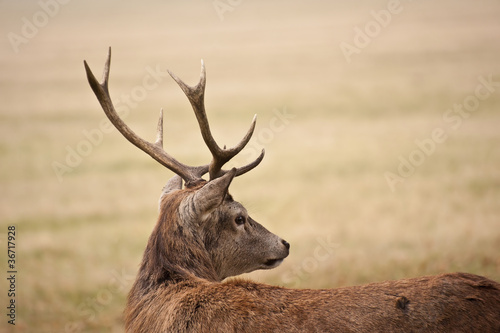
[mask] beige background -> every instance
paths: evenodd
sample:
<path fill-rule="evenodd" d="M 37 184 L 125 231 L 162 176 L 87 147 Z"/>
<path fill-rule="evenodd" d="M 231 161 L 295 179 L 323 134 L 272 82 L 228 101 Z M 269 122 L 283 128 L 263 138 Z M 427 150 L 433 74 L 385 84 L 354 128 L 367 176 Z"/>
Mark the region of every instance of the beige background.
<path fill-rule="evenodd" d="M 99 77 L 110 45 L 113 49 L 110 88 L 113 99 L 126 111 L 126 122 L 142 136 L 153 141 L 158 111 L 165 108 L 165 148 L 185 163 L 206 163 L 210 157 L 202 142 L 189 103 L 178 86 L 163 73 L 168 68 L 189 83 L 197 82 L 201 57 L 207 66 L 206 104 L 214 135 L 220 144 L 234 145 L 246 131 L 254 114 L 258 114 L 257 129 L 247 151 L 233 162 L 240 166 L 265 147 L 267 156 L 257 169 L 232 183 L 232 195 L 245 204 L 254 218 L 291 243 L 291 255 L 274 271 L 254 272 L 248 278 L 288 287 L 326 288 L 453 271 L 467 271 L 500 280 L 500 83 L 500 3 L 496 1 L 359 1 L 352 3 L 319 1 L 96 1 L 0 1 L 0 137 L 1 235 L 6 235 L 8 225 L 17 226 L 17 317 L 15 330 L 1 319 L 0 332 L 121 332 L 124 302 L 156 218 L 158 194 L 171 174 L 105 126 L 104 115 L 86 81 L 83 64 L 84 58 Z M 2 271 L 6 271 L 6 237 L 1 236 Z M 7 305 L 6 280 L 0 278 L 2 307 Z M 453 112 L 453 105 L 471 102 L 468 112 Z M 386 178 L 387 171 L 400 178 L 391 187 Z M 348 46 L 357 50 L 348 57 L 341 51 Z M 490 91 L 480 82 L 491 77 Z"/>

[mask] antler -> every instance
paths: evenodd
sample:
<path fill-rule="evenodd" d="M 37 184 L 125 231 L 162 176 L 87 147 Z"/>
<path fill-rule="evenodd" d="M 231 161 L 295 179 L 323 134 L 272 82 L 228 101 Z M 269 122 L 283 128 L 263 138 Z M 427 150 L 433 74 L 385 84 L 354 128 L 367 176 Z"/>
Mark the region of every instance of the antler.
<path fill-rule="evenodd" d="M 209 166 L 209 170 L 210 180 L 220 177 L 226 172 L 221 170 L 222 166 L 239 153 L 249 141 L 255 128 L 256 120 L 256 114 L 253 119 L 250 128 L 238 145 L 228 149 L 224 148 L 222 149 L 218 146 L 211 133 L 204 105 L 204 96 L 206 81 L 206 74 L 203 60 L 202 59 L 200 78 L 198 84 L 193 87 L 187 85 L 174 74 L 168 71 L 172 78 L 177 82 L 188 98 L 191 104 L 197 118 L 203 139 L 212 154 L 213 158 Z M 264 155 L 264 149 L 259 157 L 253 162 L 243 167 L 239 168 L 236 175 L 242 174 L 252 169 L 260 163 Z"/>
<path fill-rule="evenodd" d="M 163 148 L 163 112 L 161 109 L 157 130 L 157 138 L 155 143 L 148 142 L 137 135 L 128 127 L 118 115 L 114 107 L 109 94 L 108 86 L 111 56 L 111 48 L 109 48 L 108 55 L 104 69 L 102 83 L 99 83 L 90 69 L 86 61 L 84 61 L 84 65 L 89 83 L 105 113 L 112 123 L 126 139 L 149 155 L 161 164 L 178 175 L 188 184 L 198 181 L 205 173 L 210 172 L 210 181 L 223 175 L 228 171 L 222 170 L 222 166 L 241 151 L 251 138 L 255 127 L 256 117 L 254 118 L 250 129 L 240 143 L 235 147 L 228 149 L 220 149 L 211 134 L 208 121 L 204 107 L 205 71 L 203 60 L 199 84 L 194 87 L 189 87 L 182 81 L 169 71 L 170 74 L 185 93 L 192 105 L 199 124 L 202 135 L 204 140 L 211 152 L 213 157 L 212 161 L 209 165 L 197 166 L 188 166 L 178 161 L 168 154 Z M 236 169 L 235 177 L 241 175 L 249 171 L 258 165 L 262 160 L 264 156 L 264 149 L 256 160 L 242 167 Z"/>

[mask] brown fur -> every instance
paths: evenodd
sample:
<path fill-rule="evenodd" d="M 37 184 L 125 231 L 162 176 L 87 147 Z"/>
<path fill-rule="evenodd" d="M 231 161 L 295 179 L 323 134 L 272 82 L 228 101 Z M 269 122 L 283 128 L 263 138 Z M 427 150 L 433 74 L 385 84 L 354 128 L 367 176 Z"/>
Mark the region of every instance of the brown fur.
<path fill-rule="evenodd" d="M 327 290 L 287 289 L 240 280 L 220 283 L 194 279 L 156 289 L 141 299 L 142 317 L 127 328 L 132 332 L 404 332 L 499 332 L 500 326 L 499 312 L 500 292 L 498 284 L 485 278 L 470 274 L 456 273 Z M 404 308 L 399 302 L 402 298 L 406 299 Z"/>
<path fill-rule="evenodd" d="M 204 183 L 195 187 L 172 192 L 163 198 L 159 219 L 147 245 L 137 279 L 129 295 L 127 307 L 125 311 L 127 332 L 318 332 L 500 332 L 500 284 L 477 275 L 458 273 L 408 279 L 326 290 L 290 289 L 256 283 L 239 279 L 221 282 L 206 247 L 214 246 L 214 238 L 220 232 L 221 210 L 211 212 L 216 216 L 215 221 L 201 223 L 195 219 L 190 222 L 183 221 L 188 213 L 179 209 L 181 203 L 188 200 Z M 229 205 L 233 200 L 228 194 L 221 206 Z"/>

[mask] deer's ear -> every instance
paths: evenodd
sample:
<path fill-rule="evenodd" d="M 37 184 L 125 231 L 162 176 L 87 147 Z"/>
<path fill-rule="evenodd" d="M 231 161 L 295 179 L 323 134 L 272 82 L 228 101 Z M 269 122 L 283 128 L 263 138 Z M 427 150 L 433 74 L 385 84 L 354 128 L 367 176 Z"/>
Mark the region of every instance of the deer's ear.
<path fill-rule="evenodd" d="M 160 209 L 161 203 L 164 196 L 174 191 L 182 189 L 182 179 L 180 176 L 176 175 L 169 179 L 168 181 L 164 187 L 163 186 L 162 192 L 160 196 L 159 203 L 159 211 Z"/>
<path fill-rule="evenodd" d="M 235 176 L 237 169 L 233 168 L 222 176 L 211 181 L 210 181 L 200 189 L 197 191 L 194 197 L 194 203 L 196 212 L 202 214 L 207 213 L 216 208 L 223 203 L 224 199 L 228 192 L 229 185 Z"/>

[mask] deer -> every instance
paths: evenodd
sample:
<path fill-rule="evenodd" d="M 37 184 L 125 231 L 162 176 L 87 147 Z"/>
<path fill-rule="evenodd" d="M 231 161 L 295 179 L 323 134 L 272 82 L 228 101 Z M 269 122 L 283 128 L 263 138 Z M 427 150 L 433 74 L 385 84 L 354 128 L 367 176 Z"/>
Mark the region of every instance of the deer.
<path fill-rule="evenodd" d="M 500 284 L 485 277 L 467 273 L 450 273 L 328 289 L 293 289 L 254 282 L 236 276 L 253 271 L 277 268 L 289 254 L 290 244 L 251 218 L 244 206 L 235 200 L 229 192 L 229 187 L 234 178 L 242 175 L 257 167 L 264 157 L 265 150 L 253 161 L 239 168 L 223 169 L 224 165 L 241 151 L 250 140 L 256 125 L 256 116 L 252 120 L 250 128 L 239 143 L 232 148 L 220 147 L 212 136 L 204 104 L 206 78 L 205 67 L 202 59 L 199 83 L 194 86 L 187 85 L 173 73 L 169 73 L 186 95 L 194 111 L 204 141 L 212 155 L 211 163 L 200 166 L 190 166 L 176 160 L 163 149 L 163 111 L 160 112 L 155 143 L 146 141 L 134 133 L 119 116 L 114 108 L 108 89 L 111 55 L 110 47 L 104 69 L 102 83 L 96 79 L 85 60 L 84 64 L 88 81 L 107 117 L 125 138 L 175 174 L 164 186 L 159 201 L 159 216 L 147 243 L 136 279 L 129 293 L 124 313 L 125 330 L 130 333 L 207 332 L 500 332 Z M 208 180 L 201 178 L 208 173 Z"/>

